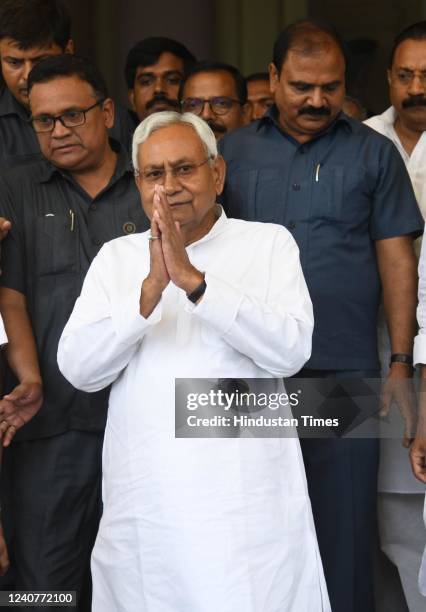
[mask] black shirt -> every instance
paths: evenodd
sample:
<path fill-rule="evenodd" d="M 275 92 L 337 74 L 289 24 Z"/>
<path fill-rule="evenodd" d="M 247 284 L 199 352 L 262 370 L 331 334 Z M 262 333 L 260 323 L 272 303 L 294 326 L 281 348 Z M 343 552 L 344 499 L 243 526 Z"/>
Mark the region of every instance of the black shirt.
<path fill-rule="evenodd" d="M 299 247 L 302 266 L 313 303 L 315 322 L 312 355 L 306 366 L 315 369 L 378 369 L 377 341 L 377 315 L 381 288 L 374 241 L 411 234 L 417 236 L 422 233 L 424 223 L 416 202 L 409 176 L 400 155 L 391 141 L 365 125 L 341 113 L 329 128 L 307 143 L 301 144 L 282 130 L 278 122 L 277 108 L 273 107 L 262 119 L 232 133 L 220 141 L 220 148 L 227 165 L 224 205 L 227 216 L 282 224 L 291 231 Z"/>
<path fill-rule="evenodd" d="M 0 169 L 12 167 L 19 165 L 31 163 L 42 159 L 36 134 L 28 122 L 29 115 L 26 109 L 20 104 L 16 100 L 5 86 L 0 94 Z"/>
<path fill-rule="evenodd" d="M 140 200 L 127 154 L 122 149 L 119 154 L 115 172 L 108 186 L 93 199 L 65 172 L 44 161 L 15 170 L 0 179 L 0 213 L 12 221 L 12 230 L 3 244 L 1 285 L 25 294 L 36 340 L 44 388 L 44 402 L 40 411 L 18 434 L 21 439 L 31 439 L 55 435 L 71 429 L 90 431 L 102 431 L 105 424 L 109 390 L 89 394 L 75 390 L 60 373 L 57 364 L 57 349 L 60 336 L 80 292 L 84 278 L 92 260 L 105 242 L 125 234 L 144 231 L 149 228 L 149 222 L 142 210 Z M 8 389 L 12 388 L 17 381 L 8 380 Z"/>

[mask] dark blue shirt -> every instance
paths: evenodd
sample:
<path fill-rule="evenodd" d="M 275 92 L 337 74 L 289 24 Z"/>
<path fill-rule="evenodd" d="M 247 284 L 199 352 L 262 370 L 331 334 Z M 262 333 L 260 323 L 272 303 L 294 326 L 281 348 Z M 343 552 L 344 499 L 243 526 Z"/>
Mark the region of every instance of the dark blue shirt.
<path fill-rule="evenodd" d="M 300 249 L 301 262 L 314 307 L 315 324 L 312 355 L 306 367 L 317 369 L 377 369 L 379 365 L 377 350 L 377 316 L 381 288 L 374 241 L 410 234 L 416 236 L 422 233 L 424 225 L 405 166 L 393 143 L 373 130 L 341 113 L 329 128 L 308 143 L 302 144 L 283 132 L 278 124 L 276 108 L 272 108 L 264 118 L 232 133 L 221 141 L 220 148 L 227 164 L 227 177 L 223 201 L 227 216 L 282 224 L 291 231 Z"/>

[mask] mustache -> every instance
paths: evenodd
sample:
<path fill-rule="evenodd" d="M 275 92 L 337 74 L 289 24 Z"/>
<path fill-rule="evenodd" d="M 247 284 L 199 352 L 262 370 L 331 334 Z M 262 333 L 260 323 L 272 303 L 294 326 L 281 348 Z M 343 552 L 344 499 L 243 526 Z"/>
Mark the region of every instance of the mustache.
<path fill-rule="evenodd" d="M 207 122 L 209 126 L 213 131 L 218 133 L 223 134 L 227 132 L 227 130 L 226 126 L 218 124 L 217 124 L 212 120 L 207 120 Z"/>
<path fill-rule="evenodd" d="M 324 116 L 328 116 L 332 115 L 330 109 L 324 106 L 322 107 L 318 107 L 306 106 L 299 109 L 298 113 L 299 117 L 301 115 L 310 115 L 315 117 Z"/>
<path fill-rule="evenodd" d="M 423 95 L 419 95 L 417 96 L 412 96 L 404 100 L 403 99 L 402 106 L 404 108 L 411 108 L 421 106 L 426 106 L 426 99 Z"/>
<path fill-rule="evenodd" d="M 168 98 L 165 94 L 158 93 L 160 94 L 155 94 L 151 100 L 147 102 L 146 106 L 146 110 L 149 110 L 159 103 L 165 104 L 173 108 L 178 109 L 180 108 L 179 102 L 175 99 Z"/>

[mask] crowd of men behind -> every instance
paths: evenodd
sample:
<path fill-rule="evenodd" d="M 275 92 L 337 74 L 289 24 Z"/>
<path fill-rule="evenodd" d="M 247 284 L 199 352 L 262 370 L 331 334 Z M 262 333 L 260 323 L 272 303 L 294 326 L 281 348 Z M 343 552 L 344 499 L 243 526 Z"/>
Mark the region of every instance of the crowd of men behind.
<path fill-rule="evenodd" d="M 372 439 L 301 439 L 301 444 L 318 541 L 333 612 L 425 610 L 426 580 L 418 584 L 426 536 L 422 518 L 426 477 L 426 406 L 421 414 L 416 441 L 413 407 L 407 400 L 414 365 L 426 363 L 421 310 L 417 335 L 417 260 L 413 244 L 423 233 L 426 199 L 426 21 L 408 27 L 395 40 L 388 71 L 391 105 L 382 115 L 368 119 L 361 103 L 345 94 L 346 49 L 335 29 L 319 20 L 305 20 L 288 26 L 275 42 L 269 71 L 244 77 L 236 67 L 214 60 L 199 61 L 182 43 L 160 36 L 139 41 L 129 51 L 124 69 L 130 108 L 115 105 L 97 68 L 74 49 L 69 16 L 61 0 L 2 0 L 0 7 L 0 57 L 4 86 L 0 94 L 0 225 L 2 239 L 0 307 L 7 335 L 4 395 L 0 408 L 5 449 L 2 468 L 2 519 L 5 536 L 0 548 L 3 589 L 38 590 L 78 590 L 78 610 L 91 609 L 90 558 L 101 514 L 101 455 L 110 388 L 91 393 L 76 390 L 60 373 L 57 363 L 58 344 L 92 261 L 107 241 L 150 229 L 150 221 L 142 210 L 131 159 L 133 133 L 139 123 L 151 114 L 164 111 L 190 112 L 205 120 L 214 133 L 228 170 L 221 202 L 227 216 L 284 225 L 296 240 L 315 315 L 312 355 L 298 376 L 311 378 L 385 378 L 384 414 L 395 400 L 406 417 L 405 443 Z M 386 561 L 376 550 L 377 532 Z M 416 478 L 410 469 L 409 448 Z"/>

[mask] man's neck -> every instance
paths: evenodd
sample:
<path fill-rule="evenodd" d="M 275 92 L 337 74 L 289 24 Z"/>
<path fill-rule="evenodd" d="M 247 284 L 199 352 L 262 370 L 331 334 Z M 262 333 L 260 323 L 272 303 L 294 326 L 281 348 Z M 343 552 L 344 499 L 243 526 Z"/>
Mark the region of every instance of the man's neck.
<path fill-rule="evenodd" d="M 420 138 L 423 132 L 415 129 L 408 126 L 402 122 L 399 116 L 397 116 L 394 125 L 395 130 L 398 136 L 403 147 L 409 156 L 411 154 Z"/>
<path fill-rule="evenodd" d="M 90 195 L 93 200 L 109 183 L 115 171 L 118 157 L 108 144 L 108 146 L 102 159 L 97 165 L 88 169 L 80 171 L 70 171 L 70 174 L 77 183 Z"/>

